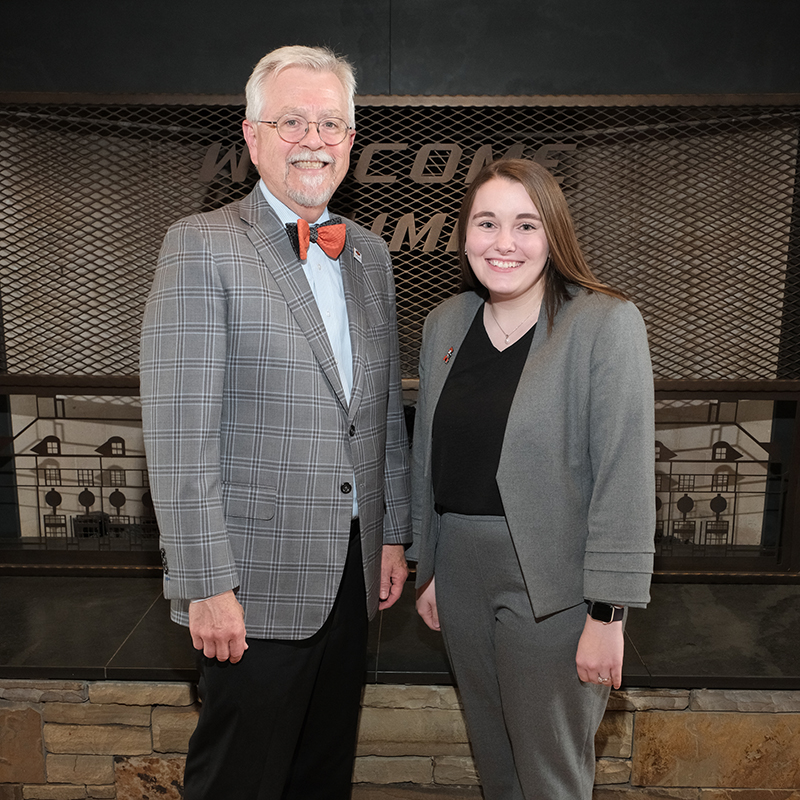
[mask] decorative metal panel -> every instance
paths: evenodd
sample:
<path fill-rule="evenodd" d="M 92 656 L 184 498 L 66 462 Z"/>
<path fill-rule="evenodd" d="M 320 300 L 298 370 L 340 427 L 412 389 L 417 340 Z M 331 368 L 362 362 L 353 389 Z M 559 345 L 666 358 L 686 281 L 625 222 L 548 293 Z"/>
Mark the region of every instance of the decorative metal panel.
<path fill-rule="evenodd" d="M 656 454 L 655 473 L 656 499 L 656 555 L 687 558 L 764 559 L 780 563 L 787 554 L 780 551 L 792 542 L 792 537 L 780 538 L 792 468 L 791 453 L 797 414 L 797 402 L 760 399 L 669 399 L 656 401 Z"/>
<path fill-rule="evenodd" d="M 428 311 L 459 287 L 452 229 L 464 188 L 484 161 L 508 154 L 535 159 L 551 168 L 567 194 L 583 245 L 600 278 L 628 292 L 647 320 L 656 378 L 673 379 L 758 380 L 800 378 L 800 325 L 797 179 L 799 107 L 791 105 L 588 105 L 550 104 L 480 105 L 451 100 L 443 105 L 382 102 L 358 107 L 356 144 L 348 177 L 330 205 L 384 236 L 392 251 L 396 274 L 404 377 L 415 378 L 422 323 Z M 33 104 L 0 105 L 0 269 L 5 372 L 14 375 L 136 376 L 139 322 L 162 238 L 170 222 L 189 213 L 211 209 L 247 193 L 256 179 L 240 135 L 241 105 Z"/>

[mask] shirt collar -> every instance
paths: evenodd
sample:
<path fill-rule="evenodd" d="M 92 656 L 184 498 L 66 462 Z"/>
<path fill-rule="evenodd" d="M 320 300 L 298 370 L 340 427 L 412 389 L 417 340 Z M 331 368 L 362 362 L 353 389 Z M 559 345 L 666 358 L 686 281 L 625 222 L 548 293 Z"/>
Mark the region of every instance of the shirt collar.
<path fill-rule="evenodd" d="M 293 223 L 297 223 L 298 215 L 279 200 L 271 193 L 262 178 L 258 183 L 263 196 L 283 224 Z M 330 219 L 330 215 L 326 207 L 314 224 L 325 222 Z"/>

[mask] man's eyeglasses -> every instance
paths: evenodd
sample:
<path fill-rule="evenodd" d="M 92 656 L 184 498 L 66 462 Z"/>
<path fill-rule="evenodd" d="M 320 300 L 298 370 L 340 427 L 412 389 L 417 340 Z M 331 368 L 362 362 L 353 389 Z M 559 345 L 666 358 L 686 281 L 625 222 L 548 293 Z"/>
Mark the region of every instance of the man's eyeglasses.
<path fill-rule="evenodd" d="M 351 129 L 344 120 L 332 117 L 316 121 L 310 121 L 298 114 L 286 114 L 275 121 L 258 120 L 258 122 L 269 125 L 274 127 L 281 139 L 288 143 L 299 143 L 306 135 L 311 124 L 316 125 L 320 139 L 327 145 L 337 145 L 343 141 Z"/>

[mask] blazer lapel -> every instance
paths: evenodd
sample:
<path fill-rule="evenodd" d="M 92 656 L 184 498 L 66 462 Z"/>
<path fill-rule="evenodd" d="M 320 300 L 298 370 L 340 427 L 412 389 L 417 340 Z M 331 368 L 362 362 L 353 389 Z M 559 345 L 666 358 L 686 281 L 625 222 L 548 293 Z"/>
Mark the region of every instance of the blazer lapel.
<path fill-rule="evenodd" d="M 240 210 L 241 219 L 248 225 L 247 235 L 280 289 L 292 314 L 344 409 L 348 408 L 332 348 L 320 314 L 304 272 L 293 250 L 285 230 L 257 186 L 241 203 Z"/>
<path fill-rule="evenodd" d="M 340 262 L 351 343 L 353 363 L 353 382 L 349 407 L 349 416 L 352 417 L 359 406 L 363 393 L 366 365 L 364 351 L 367 324 L 364 303 L 364 288 L 363 267 L 355 257 L 349 227 L 346 242 L 340 258 Z"/>
<path fill-rule="evenodd" d="M 483 301 L 477 294 L 469 293 L 464 296 L 463 305 L 459 308 L 458 312 L 440 332 L 436 339 L 437 352 L 432 352 L 429 357 L 428 373 L 426 377 L 428 384 L 426 391 L 429 393 L 431 414 L 438 403 L 440 395 L 462 343 L 473 321 L 478 308 L 482 305 Z"/>
<path fill-rule="evenodd" d="M 547 316 L 543 305 L 540 312 L 531 346 L 520 376 L 517 389 L 509 411 L 509 421 L 506 427 L 506 433 L 515 430 L 515 418 L 519 415 L 523 416 L 519 424 L 523 424 L 529 412 L 523 400 L 517 398 L 525 398 L 525 387 L 539 379 L 540 370 L 537 364 L 540 350 L 557 331 L 559 323 L 566 309 L 566 304 L 562 304 L 555 315 L 553 323 L 553 331 L 548 333 Z M 571 297 L 575 296 L 579 291 L 574 287 L 567 287 Z M 513 446 L 513 442 L 509 438 L 508 443 Z M 504 449 L 506 440 L 504 438 Z"/>

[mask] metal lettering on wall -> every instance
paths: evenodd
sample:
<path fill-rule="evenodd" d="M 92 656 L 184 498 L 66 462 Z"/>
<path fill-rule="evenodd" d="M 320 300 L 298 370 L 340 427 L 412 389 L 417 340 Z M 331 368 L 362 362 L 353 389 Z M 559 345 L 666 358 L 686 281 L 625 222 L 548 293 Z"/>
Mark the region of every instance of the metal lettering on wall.
<path fill-rule="evenodd" d="M 628 292 L 646 315 L 656 378 L 769 380 L 800 377 L 800 215 L 797 198 L 799 106 L 542 106 L 399 105 L 362 106 L 357 109 L 357 136 L 349 175 L 330 205 L 385 238 L 395 265 L 404 377 L 415 377 L 422 324 L 430 309 L 459 288 L 454 245 L 455 218 L 464 189 L 483 163 L 505 154 L 534 159 L 552 169 L 568 197 L 583 246 L 601 279 Z M 0 106 L 0 269 L 5 372 L 14 375 L 136 375 L 140 317 L 163 236 L 169 223 L 187 214 L 211 209 L 244 195 L 257 179 L 240 137 L 241 106 L 20 104 Z"/>

